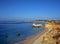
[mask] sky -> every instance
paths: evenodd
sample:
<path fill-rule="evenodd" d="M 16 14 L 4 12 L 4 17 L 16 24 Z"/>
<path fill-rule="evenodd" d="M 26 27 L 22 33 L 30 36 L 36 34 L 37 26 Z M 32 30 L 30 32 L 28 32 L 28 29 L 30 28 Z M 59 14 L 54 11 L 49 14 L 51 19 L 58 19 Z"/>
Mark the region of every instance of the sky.
<path fill-rule="evenodd" d="M 44 20 L 53 20 L 51 19 L 56 20 L 60 20 L 60 1 L 58 0 L 0 0 L 0 20 L 41 20 L 39 19 Z"/>

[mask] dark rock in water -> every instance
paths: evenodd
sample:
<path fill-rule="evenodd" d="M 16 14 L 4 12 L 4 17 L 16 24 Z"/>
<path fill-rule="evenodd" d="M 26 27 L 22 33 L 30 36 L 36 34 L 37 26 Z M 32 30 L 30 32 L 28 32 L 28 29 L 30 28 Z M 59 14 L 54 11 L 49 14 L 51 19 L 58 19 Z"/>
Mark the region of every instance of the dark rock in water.
<path fill-rule="evenodd" d="M 8 38 L 8 35 L 5 35 L 4 38 Z"/>
<path fill-rule="evenodd" d="M 20 35 L 20 33 L 16 33 L 16 36 L 19 37 Z"/>

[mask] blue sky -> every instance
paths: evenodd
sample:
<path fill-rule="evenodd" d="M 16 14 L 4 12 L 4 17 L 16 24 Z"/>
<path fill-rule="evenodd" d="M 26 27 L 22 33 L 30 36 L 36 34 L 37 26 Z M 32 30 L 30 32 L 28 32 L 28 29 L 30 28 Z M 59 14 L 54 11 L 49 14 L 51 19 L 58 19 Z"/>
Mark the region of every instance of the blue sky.
<path fill-rule="evenodd" d="M 40 20 L 38 19 L 46 20 L 44 19 L 49 20 L 53 19 L 60 20 L 60 1 L 58 0 L 0 0 L 0 20 Z"/>

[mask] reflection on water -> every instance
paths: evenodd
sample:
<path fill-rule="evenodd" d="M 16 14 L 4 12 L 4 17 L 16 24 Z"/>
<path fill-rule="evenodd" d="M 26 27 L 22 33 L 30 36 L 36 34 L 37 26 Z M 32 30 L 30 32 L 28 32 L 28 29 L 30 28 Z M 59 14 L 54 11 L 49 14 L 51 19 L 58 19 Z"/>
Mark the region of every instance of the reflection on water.
<path fill-rule="evenodd" d="M 19 41 L 25 40 L 26 38 L 34 35 L 44 30 L 44 28 L 34 28 L 32 26 L 33 22 L 29 23 L 24 23 L 20 24 L 22 23 L 18 24 L 0 24 L 0 44 L 4 44 L 13 43 Z M 44 27 L 45 23 L 44 22 L 40 24 L 44 25 L 42 26 Z"/>
<path fill-rule="evenodd" d="M 38 28 L 39 29 L 43 27 L 41 26 L 31 26 L 34 28 Z"/>

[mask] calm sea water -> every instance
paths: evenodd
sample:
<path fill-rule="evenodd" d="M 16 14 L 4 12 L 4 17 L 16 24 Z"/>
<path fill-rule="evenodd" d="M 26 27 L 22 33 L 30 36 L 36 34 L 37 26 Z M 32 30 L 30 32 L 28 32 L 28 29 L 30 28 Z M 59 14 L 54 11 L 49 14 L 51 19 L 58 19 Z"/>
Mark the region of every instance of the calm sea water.
<path fill-rule="evenodd" d="M 15 24 L 0 24 L 0 44 L 8 44 L 13 43 L 18 41 L 22 41 L 29 37 L 39 33 L 40 31 L 41 33 L 44 29 L 45 28 L 36 29 L 38 28 L 33 28 L 32 25 L 34 23 L 39 23 L 37 22 L 33 22 L 29 23 L 25 23 Z M 40 22 L 43 26 L 44 28 L 45 23 L 44 22 Z M 19 36 L 15 35 L 18 33 L 21 35 Z"/>

